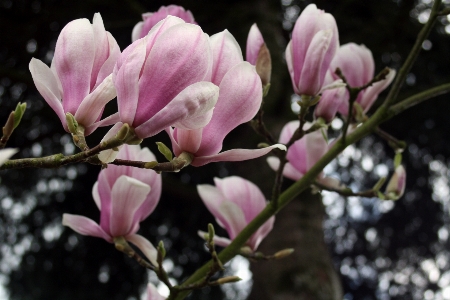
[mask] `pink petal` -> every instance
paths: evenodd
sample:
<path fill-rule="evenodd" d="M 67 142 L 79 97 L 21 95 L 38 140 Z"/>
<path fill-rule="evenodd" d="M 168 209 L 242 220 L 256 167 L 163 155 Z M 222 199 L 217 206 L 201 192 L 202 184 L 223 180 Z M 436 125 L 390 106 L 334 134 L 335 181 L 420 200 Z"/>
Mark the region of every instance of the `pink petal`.
<path fill-rule="evenodd" d="M 95 13 L 93 19 L 92 26 L 94 42 L 95 50 L 95 55 L 93 64 L 92 68 L 92 72 L 90 84 L 90 90 L 92 91 L 96 85 L 97 80 L 97 76 L 104 63 L 107 59 L 109 55 L 109 49 L 110 47 L 107 34 L 100 13 Z M 109 74 L 107 76 L 111 74 L 114 66 L 112 63 Z M 106 77 L 102 77 L 100 82 L 101 82 Z"/>
<path fill-rule="evenodd" d="M 314 110 L 314 115 L 318 118 L 323 118 L 327 123 L 331 123 L 342 104 L 347 101 L 346 95 L 348 94 L 347 90 L 344 86 L 340 88 L 323 91 L 322 95 L 319 102 Z"/>
<path fill-rule="evenodd" d="M 176 128 L 176 133 L 175 133 L 177 138 L 178 144 L 181 149 L 186 152 L 193 153 L 193 154 L 197 152 L 200 146 L 202 139 L 202 128 L 194 130 L 185 130 Z"/>
<path fill-rule="evenodd" d="M 296 130 L 298 129 L 300 124 L 299 121 L 290 121 L 284 126 L 280 134 L 279 142 L 283 144 L 287 144 L 293 135 Z"/>
<path fill-rule="evenodd" d="M 172 124 L 173 127 L 184 130 L 192 130 L 201 129 L 209 123 L 212 118 L 213 114 L 213 108 L 209 109 L 211 110 L 206 110 L 206 105 L 204 108 L 205 112 L 199 112 L 194 115 L 190 117 L 176 122 Z M 219 94 L 217 92 L 217 98 L 218 98 Z M 212 102 L 209 103 L 212 105 Z M 217 103 L 217 99 L 215 100 Z"/>
<path fill-rule="evenodd" d="M 112 199 L 111 194 L 112 185 L 115 183 L 113 182 L 110 184 L 106 175 L 105 172 L 100 172 L 98 176 L 97 185 L 95 186 L 99 195 L 100 199 L 100 208 L 101 206 L 100 215 L 100 227 L 111 236 L 110 228 L 111 214 Z"/>
<path fill-rule="evenodd" d="M 256 250 L 259 245 L 261 242 L 268 234 L 273 228 L 274 223 L 275 219 L 275 216 L 273 216 L 263 224 L 251 237 L 248 241 L 247 244 L 249 245 L 252 250 Z"/>
<path fill-rule="evenodd" d="M 168 29 L 173 26 L 180 24 L 185 24 L 185 22 L 181 19 L 177 17 L 173 16 L 168 16 L 159 21 L 152 27 L 150 31 L 146 31 L 144 28 L 142 33 L 141 31 L 141 36 L 145 31 L 149 33 L 143 34 L 143 38 L 145 35 L 146 51 L 147 55 L 148 55 L 153 47 L 156 40 L 163 33 Z"/>
<path fill-rule="evenodd" d="M 109 50 L 108 52 L 109 54 L 107 58 L 103 63 L 97 75 L 96 82 L 94 88 L 94 89 L 108 76 L 113 72 L 116 63 L 120 55 L 121 54 L 120 49 L 116 41 L 112 35 L 108 32 L 106 32 L 108 43 Z"/>
<path fill-rule="evenodd" d="M 261 48 L 264 43 L 264 40 L 262 35 L 257 25 L 253 24 L 250 29 L 247 39 L 246 48 L 246 60 L 253 65 L 256 65 L 257 58 Z"/>
<path fill-rule="evenodd" d="M 100 117 L 103 111 L 106 104 L 114 98 L 116 97 L 116 91 L 113 84 L 112 79 L 112 75 L 109 75 L 98 87 L 83 100 L 75 114 L 75 118 L 77 122 L 86 127 L 91 125 L 97 121 Z"/>
<path fill-rule="evenodd" d="M 230 201 L 225 201 L 220 204 L 219 208 L 219 212 L 223 220 L 223 224 L 224 224 L 230 238 L 230 239 L 234 239 L 242 230 L 248 224 L 245 219 L 245 216 L 241 208 L 237 204 Z"/>
<path fill-rule="evenodd" d="M 240 161 L 252 159 L 262 156 L 270 152 L 272 149 L 277 148 L 282 150 L 286 150 L 285 146 L 281 144 L 276 144 L 274 145 L 260 149 L 236 149 L 230 150 L 217 154 L 209 156 L 205 156 L 195 157 L 191 165 L 196 167 L 204 165 L 212 162 L 227 161 Z"/>
<path fill-rule="evenodd" d="M 309 4 L 303 11 L 300 15 L 295 24 L 293 29 L 292 36 L 293 60 L 292 58 L 295 76 L 293 81 L 298 85 L 300 78 L 301 71 L 305 62 L 306 53 L 310 44 L 318 30 L 318 23 L 320 19 L 320 15 L 323 14 L 323 11 L 317 9 L 316 4 Z"/>
<path fill-rule="evenodd" d="M 224 76 L 231 68 L 240 63 L 243 62 L 242 52 L 240 47 L 233 35 L 229 31 L 225 29 L 225 30 L 210 37 L 210 41 L 213 55 L 213 68 L 211 80 L 214 84 L 219 85 L 221 82 Z"/>
<path fill-rule="evenodd" d="M 396 73 L 396 71 L 392 69 L 390 69 L 390 71 L 384 80 L 375 83 L 371 86 L 366 89 L 362 98 L 360 104 L 363 108 L 366 113 L 371 107 L 381 92 L 388 87 L 395 77 Z"/>
<path fill-rule="evenodd" d="M 140 249 L 142 252 L 149 260 L 154 266 L 158 266 L 157 259 L 157 251 L 155 247 L 146 239 L 140 235 L 136 234 L 133 234 L 126 236 L 126 239 Z"/>
<path fill-rule="evenodd" d="M 100 152 L 98 155 L 99 160 L 103 162 L 104 163 L 109 163 L 113 161 L 116 157 L 118 153 L 118 151 L 111 149 L 107 150 L 105 150 Z M 123 123 L 119 122 L 112 127 L 103 138 L 102 141 L 105 141 L 115 136 L 123 125 Z"/>
<path fill-rule="evenodd" d="M 330 68 L 333 73 L 338 68 L 340 68 L 346 78 L 349 85 L 353 87 L 359 87 L 370 81 L 374 75 L 374 62 L 371 51 L 366 48 L 367 47 L 357 45 L 353 43 L 347 43 L 349 44 L 342 45 L 337 52 L 335 57 L 332 62 Z"/>
<path fill-rule="evenodd" d="M 136 213 L 135 216 L 139 222 L 143 220 L 149 216 L 154 210 L 159 202 L 161 194 L 162 186 L 162 180 L 161 175 L 152 170 L 136 168 L 131 167 L 131 177 L 139 180 L 149 185 L 151 189 L 144 202 L 140 207 Z M 152 161 L 156 161 L 155 157 L 148 148 L 143 148 L 138 154 L 134 156 L 131 160 L 145 161 L 146 162 Z"/>
<path fill-rule="evenodd" d="M 90 81 L 95 55 L 94 35 L 92 26 L 87 19 L 77 19 L 67 24 L 62 30 L 59 36 L 56 44 L 54 58 L 53 62 L 59 78 L 61 82 L 64 94 L 63 107 L 65 112 L 69 112 L 75 115 L 77 109 L 81 102 L 90 92 Z"/>
<path fill-rule="evenodd" d="M 90 219 L 83 216 L 68 214 L 63 214 L 62 224 L 69 227 L 75 231 L 83 235 L 92 236 L 102 238 L 111 243 L 112 243 L 112 238 L 96 223 Z"/>
<path fill-rule="evenodd" d="M 139 96 L 138 109 L 132 126 L 136 127 L 142 124 L 161 110 L 174 98 L 187 87 L 192 84 L 202 80 L 210 67 L 210 60 L 211 50 L 209 44 L 209 39 L 206 37 L 199 26 L 190 24 L 179 24 L 170 27 L 159 35 L 149 53 L 143 69 L 143 74 L 139 82 Z"/>
<path fill-rule="evenodd" d="M 117 123 L 120 122 L 120 116 L 118 112 L 115 113 L 109 116 L 104 119 L 94 123 L 92 126 L 95 129 L 99 127 L 102 127 L 112 125 Z M 92 132 L 93 130 L 89 129 L 92 127 L 88 126 L 88 131 Z"/>
<path fill-rule="evenodd" d="M 29 67 L 33 80 L 37 89 L 51 108 L 55 111 L 61 122 L 65 128 L 67 127 L 65 115 L 61 101 L 62 96 L 58 86 L 58 82 L 50 68 L 41 61 L 34 58 L 32 58 L 30 62 Z"/>
<path fill-rule="evenodd" d="M 220 212 L 220 206 L 222 202 L 226 200 L 224 196 L 219 189 L 214 186 L 207 184 L 197 185 L 197 190 L 201 198 L 205 205 L 214 217 L 218 220 L 220 224 L 224 224 L 224 220 Z"/>
<path fill-rule="evenodd" d="M 143 203 L 150 191 L 150 186 L 133 178 L 124 175 L 119 177 L 112 188 L 111 195 L 111 206 L 110 225 L 111 235 L 115 237 L 133 234 L 132 230 L 136 224 L 133 224 L 134 214 Z"/>
<path fill-rule="evenodd" d="M 299 180 L 304 174 L 301 173 L 296 169 L 289 163 L 287 163 L 284 168 L 283 172 L 283 176 L 295 181 Z M 268 156 L 267 161 L 270 167 L 275 171 L 277 171 L 279 167 L 279 159 L 276 157 L 269 157 Z"/>
<path fill-rule="evenodd" d="M 171 127 L 169 127 L 165 130 L 169 136 L 170 139 L 172 144 L 172 149 L 175 155 L 177 156 L 183 152 L 183 151 L 178 144 L 174 136 L 174 129 Z"/>
<path fill-rule="evenodd" d="M 231 176 L 223 179 L 215 178 L 214 179 L 216 186 L 222 193 L 228 201 L 235 203 L 241 209 L 244 214 L 246 223 L 249 223 L 258 214 L 265 208 L 266 204 L 266 199 L 259 188 L 256 185 L 249 181 L 237 176 Z"/>
<path fill-rule="evenodd" d="M 306 140 L 307 165 L 307 169 L 305 173 L 315 165 L 322 157 L 328 150 L 328 145 L 321 131 L 317 130 L 308 134 L 304 137 Z"/>
<path fill-rule="evenodd" d="M 199 156 L 205 156 L 217 154 L 222 148 L 223 140 L 228 133 L 239 125 L 249 121 L 255 116 L 260 107 L 262 99 L 262 87 L 261 80 L 254 67 L 247 62 L 242 62 L 228 71 L 222 80 L 220 86 L 220 95 L 211 120 L 205 127 L 203 131 L 202 143 L 197 154 Z"/>
<path fill-rule="evenodd" d="M 294 91 L 297 94 L 299 94 L 298 85 L 298 83 L 295 79 L 294 67 L 293 56 L 292 39 L 288 44 L 285 51 L 285 57 L 287 65 Z"/>
<path fill-rule="evenodd" d="M 144 22 L 142 21 L 140 21 L 133 27 L 131 40 L 134 42 L 140 38 L 141 38 L 141 33 L 143 28 Z"/>
<path fill-rule="evenodd" d="M 124 123 L 132 124 L 135 117 L 138 103 L 139 91 L 139 79 L 142 67 L 145 60 L 145 45 L 143 40 L 139 40 L 130 45 L 133 50 L 129 53 L 114 77 L 114 82 L 117 92 L 118 107 L 121 120 Z M 124 52 L 122 57 L 130 51 Z"/>
<path fill-rule="evenodd" d="M 94 184 L 92 192 L 92 195 L 95 203 L 99 210 L 101 211 L 101 200 L 100 195 L 98 189 L 98 182 L 97 180 Z"/>
<path fill-rule="evenodd" d="M 196 82 L 183 90 L 171 101 L 152 117 L 141 125 L 135 128 L 136 133 L 140 138 L 144 138 L 152 136 L 156 134 L 175 123 L 187 120 L 191 118 L 195 118 L 206 113 L 213 108 L 217 101 L 219 92 L 219 88 L 210 82 Z M 192 130 L 207 125 L 202 122 L 198 123 L 194 123 L 186 122 L 185 125 L 190 125 Z M 200 119 L 200 121 L 205 121 L 204 119 Z"/>
<path fill-rule="evenodd" d="M 315 35 L 306 53 L 305 60 L 298 83 L 300 93 L 313 96 L 319 92 L 322 86 L 325 76 L 326 71 L 330 65 L 326 65 L 326 69 L 323 68 L 325 58 L 333 36 L 331 30 L 322 30 Z"/>

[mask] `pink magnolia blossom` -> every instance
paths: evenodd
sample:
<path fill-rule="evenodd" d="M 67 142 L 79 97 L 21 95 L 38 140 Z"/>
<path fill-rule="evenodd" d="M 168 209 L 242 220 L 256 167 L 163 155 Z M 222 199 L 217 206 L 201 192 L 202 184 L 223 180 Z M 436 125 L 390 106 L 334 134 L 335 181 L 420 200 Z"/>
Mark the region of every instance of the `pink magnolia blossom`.
<path fill-rule="evenodd" d="M 136 168 L 128 166 L 121 166 L 109 165 L 108 168 L 102 170 L 99 174 L 98 179 L 93 188 L 93 197 L 96 204 L 100 211 L 100 223 L 98 224 L 92 220 L 82 216 L 67 214 L 63 214 L 63 225 L 68 226 L 80 234 L 98 237 L 102 238 L 111 243 L 115 237 L 122 237 L 139 247 L 148 258 L 155 264 L 156 258 L 156 251 L 149 241 L 136 233 L 139 228 L 139 223 L 150 215 L 153 211 L 158 203 L 161 192 L 161 176 L 152 170 Z M 146 148 L 141 149 L 138 145 L 124 145 L 117 157 L 125 160 L 154 161 L 156 157 Z"/>
<path fill-rule="evenodd" d="M 151 29 L 160 21 L 164 19 L 169 15 L 175 16 L 180 18 L 186 22 L 186 23 L 197 24 L 194 19 L 192 13 L 188 10 L 186 11 L 183 7 L 175 5 L 171 5 L 167 6 L 161 6 L 157 12 L 151 12 L 142 14 L 143 21 L 137 23 L 133 29 L 132 34 L 132 40 L 133 42 L 140 38 L 146 36 Z"/>
<path fill-rule="evenodd" d="M 330 14 L 318 9 L 315 4 L 310 4 L 304 10 L 296 21 L 292 34 L 292 38 L 287 47 L 286 52 L 286 59 L 292 82 L 295 93 L 302 95 L 316 96 L 320 92 L 323 86 L 326 73 L 335 54 L 339 46 L 339 40 L 337 26 L 334 17 Z"/>
<path fill-rule="evenodd" d="M 211 81 L 219 86 L 220 92 L 219 98 L 213 112 L 210 122 L 204 127 L 194 130 L 187 130 L 180 128 L 171 128 L 167 129 L 171 138 L 173 151 L 177 156 L 183 152 L 189 152 L 195 157 L 190 165 L 199 166 L 212 162 L 223 161 L 240 161 L 259 157 L 268 153 L 275 147 L 283 148 L 282 144 L 262 149 L 251 150 L 245 149 L 234 149 L 220 153 L 224 139 L 229 132 L 241 124 L 250 121 L 256 114 L 261 104 L 262 98 L 262 88 L 261 81 L 253 66 L 243 60 L 241 50 L 233 36 L 226 30 L 211 37 L 211 44 L 213 52 L 213 63 L 211 75 Z"/>
<path fill-rule="evenodd" d="M 237 176 L 232 176 L 222 179 L 214 178 L 215 186 L 206 184 L 196 186 L 200 196 L 210 212 L 214 215 L 218 224 L 227 230 L 230 239 L 219 237 L 214 238 L 215 244 L 225 247 L 230 244 L 233 239 L 266 207 L 266 200 L 264 196 L 257 186 L 249 181 Z M 255 251 L 260 243 L 272 229 L 274 223 L 275 217 L 273 216 L 262 225 L 250 238 L 245 244 Z"/>
<path fill-rule="evenodd" d="M 37 89 L 46 101 L 59 117 L 66 131 L 68 131 L 66 120 L 66 113 L 71 113 L 79 124 L 85 128 L 85 135 L 89 134 L 101 125 L 110 125 L 118 120 L 115 115 L 98 123 L 105 105 L 117 95 L 112 83 L 111 74 L 120 52 L 117 43 L 110 33 L 105 30 L 100 13 L 95 13 L 92 24 L 86 19 L 77 19 L 67 24 L 62 30 L 57 41 L 51 68 L 41 61 L 33 58 L 29 65 L 30 71 Z"/>
<path fill-rule="evenodd" d="M 284 166 L 283 175 L 288 178 L 293 180 L 297 180 L 304 176 L 328 150 L 328 145 L 320 130 L 317 130 L 307 134 L 290 146 L 287 151 L 287 158 L 289 162 Z M 285 144 L 290 140 L 295 131 L 299 126 L 299 121 L 291 121 L 284 126 L 281 132 L 279 142 Z M 279 159 L 275 157 L 269 157 L 267 160 L 272 169 L 277 170 L 279 165 Z M 319 179 L 323 179 L 323 174 L 319 175 Z M 306 124 L 306 128 L 310 126 L 310 124 Z"/>
<path fill-rule="evenodd" d="M 205 126 L 211 118 L 212 110 L 218 98 L 219 88 L 214 84 L 210 82 L 212 59 L 211 48 L 208 37 L 199 26 L 186 23 L 178 17 L 168 16 L 152 28 L 147 36 L 134 42 L 127 48 L 123 52 L 119 58 L 113 73 L 113 79 L 117 92 L 117 98 L 120 117 L 120 121 L 133 127 L 137 136 L 141 139 L 155 135 L 169 126 L 173 126 L 185 129 L 195 129 Z"/>
<path fill-rule="evenodd" d="M 259 29 L 256 24 L 253 24 L 249 32 L 247 40 L 246 49 L 246 60 L 250 63 L 256 67 L 256 70 L 261 79 L 263 86 L 265 86 L 270 83 L 271 75 L 271 69 L 272 69 L 270 53 L 265 43 L 262 35 Z"/>
<path fill-rule="evenodd" d="M 388 199 L 396 200 L 403 196 L 405 190 L 406 182 L 406 172 L 403 166 L 399 165 L 396 169 L 387 186 L 386 189 L 385 193 Z"/>
<path fill-rule="evenodd" d="M 374 76 L 375 68 L 374 60 L 371 51 L 363 45 L 358 45 L 351 42 L 340 47 L 330 66 L 330 73 L 333 79 L 339 79 L 335 72 L 338 67 L 345 77 L 348 84 L 352 87 L 360 87 L 371 81 Z M 361 91 L 358 95 L 356 102 L 363 108 L 364 112 L 368 111 L 378 96 L 392 81 L 396 74 L 395 70 L 390 70 L 387 76 L 384 80 L 375 83 L 369 87 Z M 347 90 L 344 95 L 340 96 L 344 99 L 339 108 L 339 112 L 344 115 L 348 115 L 348 103 L 349 95 Z M 327 97 L 327 94 L 333 92 L 331 89 L 323 92 L 322 97 Z"/>

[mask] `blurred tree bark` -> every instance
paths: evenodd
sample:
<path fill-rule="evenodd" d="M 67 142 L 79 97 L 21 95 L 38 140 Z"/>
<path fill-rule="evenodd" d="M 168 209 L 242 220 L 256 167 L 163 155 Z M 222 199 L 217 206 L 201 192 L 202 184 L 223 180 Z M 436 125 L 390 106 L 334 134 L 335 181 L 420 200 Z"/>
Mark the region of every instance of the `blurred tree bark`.
<path fill-rule="evenodd" d="M 274 228 L 267 238 L 266 238 L 258 249 L 265 254 L 271 254 L 286 248 L 295 248 L 294 253 L 288 257 L 280 260 L 254 263 L 251 268 L 254 282 L 249 300 L 264 299 L 291 300 L 339 300 L 343 298 L 340 279 L 333 266 L 329 251 L 324 241 L 323 222 L 325 215 L 325 211 L 320 194 L 312 195 L 310 191 L 306 191 L 293 201 L 277 215 Z"/>

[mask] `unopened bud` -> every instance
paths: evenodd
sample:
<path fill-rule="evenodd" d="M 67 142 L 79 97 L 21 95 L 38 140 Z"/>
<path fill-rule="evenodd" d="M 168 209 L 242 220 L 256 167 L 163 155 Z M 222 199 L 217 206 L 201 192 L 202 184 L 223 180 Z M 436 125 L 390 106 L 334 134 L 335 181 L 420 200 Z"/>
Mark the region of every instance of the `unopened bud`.
<path fill-rule="evenodd" d="M 156 142 L 159 151 L 168 161 L 172 161 L 173 156 L 171 151 L 164 143 L 160 142 Z"/>
<path fill-rule="evenodd" d="M 123 125 L 119 130 L 116 135 L 116 137 L 117 139 L 122 141 L 126 139 L 129 133 L 129 130 L 130 128 L 128 124 L 123 124 Z"/>
<path fill-rule="evenodd" d="M 240 277 L 236 276 L 229 276 L 218 279 L 217 281 L 213 282 L 213 284 L 217 285 L 221 285 L 223 284 L 237 282 L 243 280 Z"/>
<path fill-rule="evenodd" d="M 215 231 L 214 227 L 210 222 L 208 225 L 208 241 L 213 241 L 215 235 Z"/>
<path fill-rule="evenodd" d="M 267 86 L 269 83 L 270 85 L 272 67 L 271 60 L 270 52 L 265 43 L 261 46 L 261 47 L 259 51 L 256 63 L 256 71 L 260 77 L 263 87 Z"/>
<path fill-rule="evenodd" d="M 68 128 L 70 132 L 71 133 L 75 135 L 77 134 L 78 123 L 77 122 L 74 117 L 71 113 L 66 113 L 66 120 Z"/>
<path fill-rule="evenodd" d="M 274 259 L 281 259 L 286 257 L 290 255 L 294 252 L 294 249 L 292 248 L 288 248 L 277 252 L 273 255 Z"/>
<path fill-rule="evenodd" d="M 14 129 L 18 126 L 26 109 L 26 103 L 18 103 L 14 112 Z"/>
<path fill-rule="evenodd" d="M 386 188 L 385 194 L 387 199 L 396 200 L 400 198 L 404 193 L 406 181 L 406 172 L 403 166 L 401 165 L 396 168 L 394 173 L 389 182 Z"/>
<path fill-rule="evenodd" d="M 246 51 L 246 60 L 250 63 L 256 67 L 256 73 L 260 76 L 263 88 L 264 88 L 270 84 L 272 66 L 270 52 L 265 43 L 262 35 L 259 29 L 256 24 L 253 24 L 249 32 L 247 40 Z M 267 94 L 268 90 L 265 90 L 264 96 Z"/>
<path fill-rule="evenodd" d="M 166 256 L 166 252 L 163 241 L 161 240 L 158 245 L 157 252 L 158 250 L 158 261 L 159 261 L 163 262 L 162 261 L 165 257 Z"/>

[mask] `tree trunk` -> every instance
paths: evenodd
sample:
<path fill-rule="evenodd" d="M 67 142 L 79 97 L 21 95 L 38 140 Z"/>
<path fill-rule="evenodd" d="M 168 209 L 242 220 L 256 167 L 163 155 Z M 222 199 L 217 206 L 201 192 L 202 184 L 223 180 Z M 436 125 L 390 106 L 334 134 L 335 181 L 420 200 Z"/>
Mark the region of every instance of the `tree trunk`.
<path fill-rule="evenodd" d="M 310 191 L 306 191 L 291 203 L 277 215 L 274 229 L 260 246 L 259 250 L 265 254 L 271 254 L 286 248 L 295 248 L 294 253 L 288 257 L 277 261 L 264 261 L 253 263 L 251 267 L 254 283 L 252 291 L 248 299 L 253 300 L 267 299 L 286 300 L 341 300 L 343 296 L 339 276 L 334 269 L 327 246 L 324 241 L 323 222 L 325 211 L 320 194 L 311 195 Z"/>

